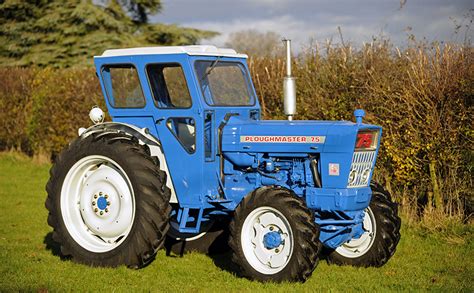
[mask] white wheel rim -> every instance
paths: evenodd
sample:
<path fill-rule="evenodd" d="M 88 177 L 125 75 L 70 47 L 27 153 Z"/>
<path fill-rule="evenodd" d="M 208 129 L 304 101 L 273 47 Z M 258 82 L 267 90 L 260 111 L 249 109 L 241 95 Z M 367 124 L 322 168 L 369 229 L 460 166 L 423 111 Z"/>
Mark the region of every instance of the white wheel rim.
<path fill-rule="evenodd" d="M 350 258 L 356 258 L 361 256 L 368 252 L 373 244 L 375 239 L 376 233 L 376 224 L 375 217 L 372 211 L 369 206 L 364 212 L 363 228 L 365 232 L 361 236 L 361 237 L 356 239 L 352 239 L 349 241 L 336 248 L 336 252 L 345 257 Z"/>
<path fill-rule="evenodd" d="M 99 253 L 110 251 L 118 246 L 127 238 L 132 226 L 135 214 L 135 200 L 132 186 L 129 179 L 123 169 L 114 161 L 104 156 L 92 155 L 83 158 L 74 164 L 67 174 L 63 183 L 60 200 L 62 217 L 65 225 L 70 235 L 80 246 L 89 251 Z"/>
<path fill-rule="evenodd" d="M 265 206 L 266 207 L 260 207 L 252 211 L 246 218 L 242 227 L 241 236 L 241 245 L 247 262 L 258 272 L 269 275 L 278 273 L 286 267 L 292 255 L 294 243 L 291 227 L 285 216 L 280 212 L 274 208 Z M 278 245 L 269 249 L 265 244 L 264 239 L 266 234 L 275 232 L 280 235 L 281 241 Z"/>

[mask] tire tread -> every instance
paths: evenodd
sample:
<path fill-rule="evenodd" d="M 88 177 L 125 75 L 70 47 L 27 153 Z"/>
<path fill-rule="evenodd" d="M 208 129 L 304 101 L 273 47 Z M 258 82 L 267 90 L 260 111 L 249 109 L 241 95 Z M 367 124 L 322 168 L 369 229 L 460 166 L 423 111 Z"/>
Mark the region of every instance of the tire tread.
<path fill-rule="evenodd" d="M 319 240 L 319 228 L 315 222 L 313 214 L 306 206 L 303 200 L 290 191 L 280 187 L 264 187 L 255 190 L 243 199 L 235 211 L 234 217 L 229 227 L 230 232 L 229 245 L 233 253 L 232 260 L 240 269 L 240 274 L 247 278 L 262 281 L 274 281 L 278 282 L 287 281 L 297 281 L 304 282 L 312 273 L 317 265 L 319 254 L 322 246 Z M 287 266 L 281 271 L 273 275 L 265 275 L 258 272 L 251 267 L 245 259 L 241 245 L 240 238 L 241 228 L 247 215 L 255 208 L 266 205 L 271 206 L 277 205 L 281 208 L 286 208 L 292 211 L 289 213 L 293 216 L 287 220 L 291 223 L 293 232 L 295 236 L 293 254 Z"/>
<path fill-rule="evenodd" d="M 74 261 L 94 266 L 102 266 L 113 267 L 124 264 L 132 268 L 139 268 L 144 266 L 154 259 L 156 252 L 163 244 L 166 233 L 169 228 L 169 216 L 171 209 L 169 202 L 171 192 L 166 185 L 166 173 L 159 168 L 159 159 L 150 156 L 150 151 L 146 145 L 140 145 L 137 138 L 121 131 L 110 131 L 104 130 L 85 136 L 78 137 L 65 149 L 59 154 L 50 170 L 50 178 L 46 186 L 46 190 L 48 194 L 45 205 L 49 212 L 48 217 L 48 223 L 53 229 L 53 240 L 60 244 L 61 252 L 64 256 L 70 255 Z M 63 181 L 70 168 L 80 157 L 98 153 L 103 154 L 110 154 L 112 160 L 116 161 L 123 157 L 122 161 L 133 174 L 128 174 L 134 189 L 136 205 L 135 220 L 128 237 L 116 248 L 105 253 L 95 253 L 87 251 L 77 244 L 69 234 L 62 220 L 59 200 Z"/>
<path fill-rule="evenodd" d="M 398 214 L 398 205 L 392 201 L 391 196 L 379 183 L 371 182 L 372 196 L 370 206 L 376 218 L 378 228 L 376 232 L 376 238 L 370 249 L 363 255 L 357 258 L 348 258 L 341 255 L 335 250 L 330 251 L 327 257 L 328 264 L 347 265 L 365 267 L 379 267 L 384 265 L 394 255 L 397 246 L 401 237 L 400 230 L 401 224 L 401 220 Z"/>

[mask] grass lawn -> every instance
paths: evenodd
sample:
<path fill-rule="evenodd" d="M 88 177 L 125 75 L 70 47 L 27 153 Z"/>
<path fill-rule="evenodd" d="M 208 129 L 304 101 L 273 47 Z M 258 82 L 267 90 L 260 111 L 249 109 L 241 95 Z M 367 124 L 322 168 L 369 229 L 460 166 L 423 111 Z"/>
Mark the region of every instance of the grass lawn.
<path fill-rule="evenodd" d="M 37 291 L 62 291 L 66 290 L 85 291 L 111 290 L 122 291 L 258 291 L 262 290 L 281 291 L 358 291 L 403 290 L 412 291 L 417 290 L 460 291 L 474 292 L 474 255 L 473 226 L 459 227 L 456 232 L 441 235 L 429 233 L 419 228 L 402 227 L 402 239 L 394 256 L 383 268 L 361 268 L 330 266 L 321 261 L 310 279 L 305 283 L 263 284 L 236 277 L 233 273 L 227 270 L 229 255 L 211 256 L 194 253 L 180 257 L 166 256 L 164 252 L 160 251 L 155 261 L 145 269 L 133 270 L 122 267 L 113 269 L 105 268 L 93 268 L 62 259 L 56 255 L 57 249 L 51 239 L 51 228 L 46 224 L 47 212 L 44 206 L 46 195 L 44 188 L 48 178 L 49 165 L 33 163 L 30 159 L 17 155 L 0 153 L 0 291 L 20 290 Z"/>

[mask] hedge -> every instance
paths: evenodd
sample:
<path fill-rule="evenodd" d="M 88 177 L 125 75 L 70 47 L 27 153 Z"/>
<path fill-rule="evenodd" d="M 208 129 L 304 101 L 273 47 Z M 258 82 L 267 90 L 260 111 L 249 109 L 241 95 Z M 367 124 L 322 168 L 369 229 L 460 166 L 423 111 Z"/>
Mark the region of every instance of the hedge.
<path fill-rule="evenodd" d="M 376 42 L 357 48 L 346 46 L 314 46 L 300 53 L 293 66 L 297 81 L 298 119 L 338 119 L 353 120 L 352 113 L 355 108 L 364 108 L 367 114 L 365 121 L 381 125 L 384 130 L 382 144 L 377 166 L 377 179 L 396 195 L 396 199 L 405 206 L 405 210 L 415 216 L 421 215 L 421 211 L 437 211 L 448 217 L 464 220 L 470 217 L 472 211 L 474 154 L 473 149 L 474 51 L 472 46 L 413 44 L 402 50 L 393 47 L 387 42 Z M 98 81 L 94 69 L 9 68 L 0 68 L 0 148 L 20 150 L 31 155 L 45 155 L 53 157 L 76 136 L 78 128 L 90 125 L 87 113 L 94 104 L 105 108 Z M 249 59 L 249 65 L 265 119 L 284 119 L 282 108 L 282 80 L 284 72 L 284 59 L 277 56 Z"/>

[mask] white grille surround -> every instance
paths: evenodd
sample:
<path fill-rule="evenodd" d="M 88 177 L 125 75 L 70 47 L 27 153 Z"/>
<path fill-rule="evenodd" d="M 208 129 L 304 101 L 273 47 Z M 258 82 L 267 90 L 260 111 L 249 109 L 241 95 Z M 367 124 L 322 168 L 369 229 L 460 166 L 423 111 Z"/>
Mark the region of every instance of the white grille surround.
<path fill-rule="evenodd" d="M 348 188 L 367 187 L 370 182 L 370 178 L 373 170 L 374 162 L 376 158 L 376 150 L 372 150 L 368 151 L 354 151 L 350 172 L 351 175 L 352 172 L 356 172 L 355 177 L 352 181 L 349 174 L 348 183 Z"/>

